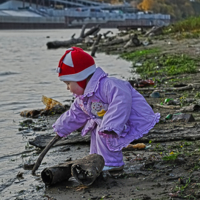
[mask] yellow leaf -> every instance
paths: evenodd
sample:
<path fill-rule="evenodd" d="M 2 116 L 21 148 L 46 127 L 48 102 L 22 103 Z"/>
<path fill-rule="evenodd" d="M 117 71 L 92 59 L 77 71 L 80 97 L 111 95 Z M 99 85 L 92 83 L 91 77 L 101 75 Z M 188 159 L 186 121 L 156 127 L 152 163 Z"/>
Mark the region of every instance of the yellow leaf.
<path fill-rule="evenodd" d="M 64 106 L 59 102 L 57 101 L 47 97 L 43 95 L 42 97 L 42 101 L 44 105 L 46 105 L 45 111 L 46 110 L 48 110 L 54 107 L 55 105 L 59 105 Z"/>

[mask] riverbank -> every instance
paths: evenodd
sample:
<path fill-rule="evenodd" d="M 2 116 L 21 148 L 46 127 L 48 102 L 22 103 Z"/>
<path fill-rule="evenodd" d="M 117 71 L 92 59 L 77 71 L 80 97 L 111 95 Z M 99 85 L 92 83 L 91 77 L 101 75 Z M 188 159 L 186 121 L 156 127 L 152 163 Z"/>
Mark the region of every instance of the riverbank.
<path fill-rule="evenodd" d="M 106 46 L 100 45 L 98 50 L 110 54 L 120 54 L 122 57 L 134 62 L 132 71 L 140 73 L 143 79 L 150 79 L 154 81 L 154 85 L 150 87 L 135 87 L 138 91 L 142 93 L 155 112 L 161 113 L 161 121 L 146 136 L 133 143 L 143 142 L 149 147 L 144 150 L 124 151 L 124 160 L 126 165 L 123 171 L 112 173 L 106 179 L 100 178 L 92 185 L 88 187 L 80 186 L 74 179 L 46 188 L 44 199 L 57 199 L 61 200 L 66 198 L 77 199 L 139 199 L 143 200 L 148 199 L 196 199 L 200 198 L 200 108 L 200 84 L 199 77 L 200 73 L 198 56 L 200 52 L 200 46 L 199 39 L 191 38 L 190 39 L 184 38 L 180 39 L 177 35 L 160 35 L 149 38 L 152 44 L 137 46 L 130 46 L 126 49 L 122 48 L 121 44 L 117 44 Z M 60 154 L 65 155 L 65 160 L 74 160 L 89 154 L 89 141 L 85 143 L 69 144 L 61 147 L 59 146 L 53 148 L 49 153 L 55 155 L 55 160 L 51 161 L 47 158 L 44 162 L 46 166 L 58 164 Z M 48 116 L 45 121 L 48 129 L 51 130 L 51 126 L 59 116 Z M 188 118 L 180 118 L 177 121 L 173 118 L 180 116 L 180 112 L 191 116 Z M 138 84 L 138 80 L 131 77 L 130 81 L 133 85 Z M 146 41 L 146 37 L 139 35 L 138 37 L 140 41 Z M 152 93 L 158 95 L 159 98 L 152 97 Z M 77 45 L 86 49 L 88 48 L 81 44 Z M 41 182 L 41 188 L 45 187 Z"/>
<path fill-rule="evenodd" d="M 65 49 L 57 49 L 56 51 L 46 50 L 46 42 L 53 39 L 59 40 L 68 39 L 75 33 L 79 35 L 81 31 L 76 29 L 58 30 L 39 30 L 29 31 L 31 30 L 0 31 L 0 40 L 2 45 L 1 52 L 0 81 L 2 85 L 0 88 L 1 95 L 0 116 L 0 128 L 1 132 L 0 139 L 0 191 L 2 200 L 27 199 L 31 199 L 35 200 L 42 199 L 45 187 L 43 183 L 38 181 L 38 177 L 32 176 L 30 170 L 23 170 L 23 166 L 26 161 L 38 158 L 37 149 L 30 146 L 28 140 L 38 135 L 51 133 L 53 129 L 45 131 L 45 127 L 40 131 L 29 129 L 22 131 L 19 130 L 19 121 L 24 119 L 19 115 L 22 110 L 42 108 L 44 106 L 41 100 L 43 94 L 65 104 L 67 99 L 71 99 L 71 95 L 61 81 L 57 77 L 55 70 L 61 55 L 65 52 Z M 100 66 L 110 74 L 120 78 L 122 73 L 125 78 L 129 77 L 130 62 L 121 59 L 117 60 L 115 55 L 111 56 L 99 52 L 96 60 Z M 38 172 L 45 167 L 54 165 L 55 163 L 62 162 L 66 157 L 66 152 L 54 154 L 56 148 L 52 148 L 40 168 Z M 23 178 L 19 178 L 18 173 L 23 174 Z M 80 151 L 79 158 L 84 156 Z M 113 33 L 117 32 L 117 29 L 112 29 Z M 107 31 L 105 28 L 102 32 Z M 109 66 L 105 65 L 110 62 Z M 120 66 L 124 66 L 123 70 Z"/>

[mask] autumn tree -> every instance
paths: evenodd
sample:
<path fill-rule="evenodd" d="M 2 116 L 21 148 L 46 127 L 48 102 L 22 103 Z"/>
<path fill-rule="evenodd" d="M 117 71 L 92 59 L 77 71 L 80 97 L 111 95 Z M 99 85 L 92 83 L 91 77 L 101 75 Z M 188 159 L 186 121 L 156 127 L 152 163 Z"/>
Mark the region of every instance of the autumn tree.
<path fill-rule="evenodd" d="M 148 10 L 152 10 L 154 7 L 155 1 L 153 0 L 144 0 L 139 4 L 138 4 L 137 8 L 141 10 L 148 11 Z"/>
<path fill-rule="evenodd" d="M 137 6 L 138 9 L 146 11 L 152 11 L 155 13 L 169 14 L 171 15 L 173 19 L 180 19 L 188 17 L 194 15 L 195 13 L 191 3 L 189 0 L 150 0 L 142 0 Z"/>

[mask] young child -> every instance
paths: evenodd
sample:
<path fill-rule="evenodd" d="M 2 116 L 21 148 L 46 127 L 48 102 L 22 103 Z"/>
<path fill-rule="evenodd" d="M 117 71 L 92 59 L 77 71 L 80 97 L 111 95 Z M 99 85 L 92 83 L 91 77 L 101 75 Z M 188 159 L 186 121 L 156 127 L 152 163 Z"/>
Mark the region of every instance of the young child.
<path fill-rule="evenodd" d="M 159 120 L 161 114 L 157 113 L 155 115 L 152 109 L 141 94 L 136 91 L 128 82 L 113 77 L 109 77 L 100 67 L 97 67 L 92 57 L 80 48 L 76 47 L 72 47 L 63 55 L 59 63 L 57 70 L 59 78 L 67 85 L 67 89 L 76 96 L 75 100 L 68 111 L 61 115 L 53 125 L 54 130 L 60 137 L 64 137 L 83 126 L 82 133 L 82 137 L 89 133 L 91 134 L 90 154 L 98 154 L 104 157 L 105 163 L 103 170 L 113 171 L 123 169 L 124 164 L 123 159 L 122 148 L 125 147 L 134 140 L 142 137 L 150 131 Z"/>

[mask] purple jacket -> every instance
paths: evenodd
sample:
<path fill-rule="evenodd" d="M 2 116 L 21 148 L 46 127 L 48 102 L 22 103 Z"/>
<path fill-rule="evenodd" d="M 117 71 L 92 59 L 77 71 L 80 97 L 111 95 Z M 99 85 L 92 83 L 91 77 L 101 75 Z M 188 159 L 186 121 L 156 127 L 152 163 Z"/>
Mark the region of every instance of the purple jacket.
<path fill-rule="evenodd" d="M 72 132 L 83 126 L 82 132 L 82 136 L 86 135 L 90 131 L 95 131 L 98 125 L 99 130 L 97 134 L 99 134 L 106 138 L 106 142 L 109 149 L 113 151 L 118 151 L 120 150 L 134 140 L 141 138 L 145 134 L 149 132 L 159 120 L 161 114 L 157 113 L 154 113 L 152 109 L 141 94 L 136 91 L 130 84 L 130 83 L 113 77 L 109 77 L 99 66 L 88 83 L 83 95 L 77 97 L 69 110 L 60 116 L 53 125 L 54 130 L 59 136 L 64 137 L 68 135 Z M 104 130 L 113 131 L 117 134 L 105 134 Z"/>

